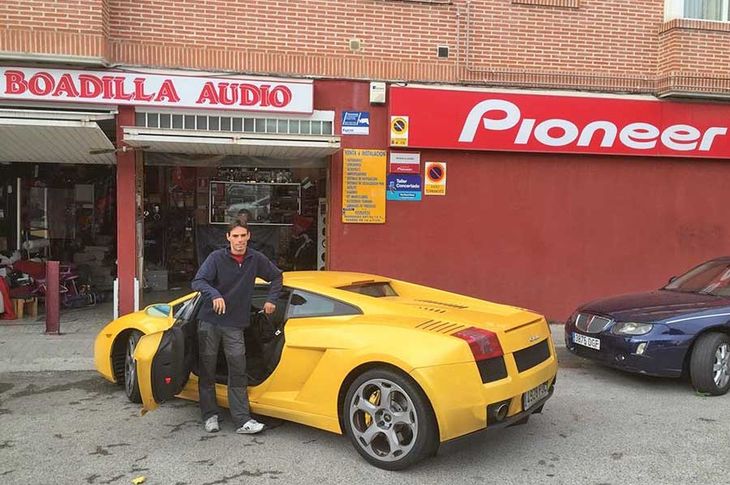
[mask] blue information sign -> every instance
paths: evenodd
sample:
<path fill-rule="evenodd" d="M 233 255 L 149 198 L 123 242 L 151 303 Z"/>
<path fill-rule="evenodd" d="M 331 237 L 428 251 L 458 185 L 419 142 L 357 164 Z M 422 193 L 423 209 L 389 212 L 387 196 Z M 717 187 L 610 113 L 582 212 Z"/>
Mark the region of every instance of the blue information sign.
<path fill-rule="evenodd" d="M 370 123 L 369 120 L 369 112 L 349 111 L 344 111 L 342 114 L 342 135 L 368 135 Z"/>
<path fill-rule="evenodd" d="M 420 174 L 387 174 L 386 196 L 387 200 L 402 201 L 420 201 L 422 197 L 422 182 Z"/>

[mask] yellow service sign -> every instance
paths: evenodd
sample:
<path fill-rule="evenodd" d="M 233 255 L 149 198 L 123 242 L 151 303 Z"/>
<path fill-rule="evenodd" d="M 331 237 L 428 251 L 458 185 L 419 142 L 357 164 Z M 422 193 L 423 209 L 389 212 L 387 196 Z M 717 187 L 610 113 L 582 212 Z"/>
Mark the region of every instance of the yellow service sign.
<path fill-rule="evenodd" d="M 390 146 L 408 146 L 409 116 L 391 116 L 391 121 L 390 125 L 391 129 Z"/>
<path fill-rule="evenodd" d="M 382 150 L 354 149 L 343 149 L 343 156 L 342 219 L 342 223 L 385 223 L 386 194 L 386 151 Z"/>

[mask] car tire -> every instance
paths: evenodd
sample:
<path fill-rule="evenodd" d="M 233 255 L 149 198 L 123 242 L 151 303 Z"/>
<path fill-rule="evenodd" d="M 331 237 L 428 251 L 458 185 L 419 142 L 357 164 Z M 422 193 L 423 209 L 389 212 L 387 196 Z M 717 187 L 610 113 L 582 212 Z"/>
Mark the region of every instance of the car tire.
<path fill-rule="evenodd" d="M 713 395 L 722 395 L 730 391 L 730 336 L 722 333 L 709 333 L 700 336 L 694 345 L 690 359 L 689 371 L 692 385 L 698 392 Z"/>
<path fill-rule="evenodd" d="M 133 355 L 138 342 L 142 336 L 142 333 L 136 330 L 132 330 L 129 335 L 125 348 L 124 381 L 125 394 L 130 401 L 134 403 L 140 403 L 142 402 L 137 375 L 137 367 Z"/>
<path fill-rule="evenodd" d="M 365 460 L 377 467 L 388 470 L 401 470 L 437 452 L 439 444 L 439 436 L 437 424 L 430 404 L 425 394 L 411 378 L 392 369 L 371 369 L 357 377 L 349 387 L 343 404 L 342 415 L 346 430 L 355 448 Z M 382 401 L 384 393 L 387 402 Z"/>

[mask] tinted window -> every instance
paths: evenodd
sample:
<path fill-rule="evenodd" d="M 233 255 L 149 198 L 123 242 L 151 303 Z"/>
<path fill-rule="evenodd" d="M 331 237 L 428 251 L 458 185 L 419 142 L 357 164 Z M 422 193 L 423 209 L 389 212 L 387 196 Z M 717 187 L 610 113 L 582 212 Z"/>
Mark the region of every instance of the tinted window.
<path fill-rule="evenodd" d="M 339 288 L 339 289 L 373 297 L 385 297 L 398 296 L 397 294 L 390 284 L 386 282 L 374 283 L 357 284 Z"/>
<path fill-rule="evenodd" d="M 721 296 L 726 296 L 730 295 L 730 262 L 726 261 L 712 261 L 703 264 L 691 270 L 687 273 L 681 276 L 665 287 L 666 290 L 695 293 L 710 294 Z"/>
<path fill-rule="evenodd" d="M 331 298 L 299 290 L 295 290 L 292 295 L 287 315 L 290 318 L 304 317 L 323 316 L 354 315 L 363 313 L 359 309 L 355 307 Z"/>

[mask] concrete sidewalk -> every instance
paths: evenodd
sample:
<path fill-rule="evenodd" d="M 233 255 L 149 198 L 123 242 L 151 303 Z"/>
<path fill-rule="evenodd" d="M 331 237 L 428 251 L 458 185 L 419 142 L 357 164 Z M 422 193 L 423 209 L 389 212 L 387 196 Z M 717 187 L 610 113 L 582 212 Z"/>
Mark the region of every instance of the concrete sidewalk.
<path fill-rule="evenodd" d="M 60 319 L 60 335 L 45 335 L 45 314 L 32 318 L 28 317 L 16 320 L 0 320 L 0 372 L 68 370 L 89 370 L 94 368 L 93 357 L 93 342 L 100 329 L 113 318 L 113 304 L 109 302 L 78 309 L 61 310 Z"/>
<path fill-rule="evenodd" d="M 94 370 L 93 345 L 97 334 L 113 317 L 113 303 L 109 302 L 79 309 L 61 311 L 60 335 L 45 335 L 45 316 L 9 321 L 0 320 L 0 373 L 7 372 L 83 370 Z M 564 347 L 563 325 L 550 325 L 556 347 Z M 170 301 L 159 297 L 156 301 Z"/>

